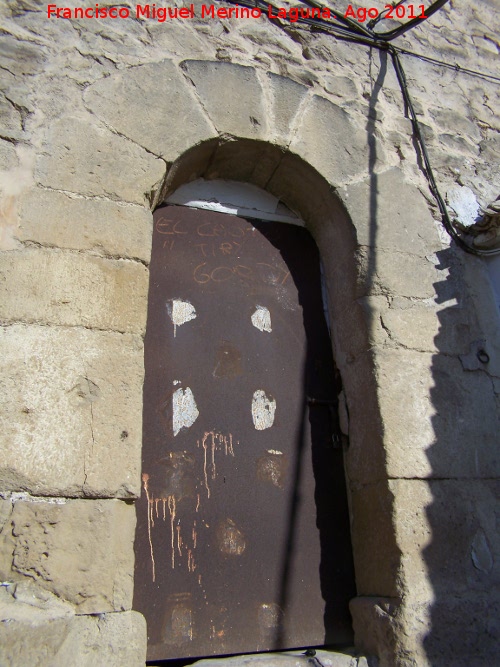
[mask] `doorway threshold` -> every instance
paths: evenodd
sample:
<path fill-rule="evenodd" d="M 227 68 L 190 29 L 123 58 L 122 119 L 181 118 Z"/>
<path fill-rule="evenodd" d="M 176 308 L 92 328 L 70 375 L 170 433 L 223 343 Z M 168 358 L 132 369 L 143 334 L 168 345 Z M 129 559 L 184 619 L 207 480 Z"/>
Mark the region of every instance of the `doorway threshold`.
<path fill-rule="evenodd" d="M 313 649 L 277 652 L 271 652 L 196 659 L 184 660 L 172 660 L 152 662 L 146 664 L 151 667 L 184 667 L 188 665 L 195 667 L 378 667 L 378 660 L 373 657 L 366 658 L 353 648 L 348 648 L 341 650 Z"/>

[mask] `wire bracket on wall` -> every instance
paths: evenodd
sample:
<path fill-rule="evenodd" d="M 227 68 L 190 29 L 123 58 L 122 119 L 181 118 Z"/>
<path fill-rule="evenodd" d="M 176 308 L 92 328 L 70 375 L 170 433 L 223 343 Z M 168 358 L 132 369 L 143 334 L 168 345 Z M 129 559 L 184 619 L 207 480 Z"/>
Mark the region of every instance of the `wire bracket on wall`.
<path fill-rule="evenodd" d="M 449 212 L 436 182 L 421 129 L 409 91 L 405 74 L 399 54 L 409 55 L 440 65 L 452 68 L 469 75 L 478 76 L 491 81 L 500 82 L 500 78 L 427 57 L 395 46 L 390 42 L 425 21 L 450 1 L 448 0 L 435 0 L 425 10 L 426 18 L 414 18 L 391 30 L 383 32 L 376 32 L 375 27 L 379 20 L 384 20 L 384 11 L 380 14 L 377 20 L 369 21 L 366 26 L 346 17 L 343 13 L 328 7 L 331 19 L 299 16 L 294 23 L 306 25 L 313 31 L 325 33 L 342 40 L 350 41 L 388 52 L 391 57 L 394 69 L 399 83 L 406 109 L 411 119 L 414 135 L 424 163 L 424 172 L 441 215 L 443 225 L 448 234 L 463 251 L 479 256 L 500 255 L 500 220 L 498 199 L 483 210 L 483 218 L 471 226 L 466 228 L 450 218 Z M 262 0 L 223 0 L 228 4 L 234 4 L 251 8 L 257 8 L 273 22 L 285 29 L 290 28 L 278 17 L 278 8 L 269 2 Z M 302 0 L 303 4 L 323 11 L 327 7 L 313 0 Z M 406 0 L 393 3 L 394 7 L 403 4 Z M 269 8 L 276 13 L 270 17 Z"/>

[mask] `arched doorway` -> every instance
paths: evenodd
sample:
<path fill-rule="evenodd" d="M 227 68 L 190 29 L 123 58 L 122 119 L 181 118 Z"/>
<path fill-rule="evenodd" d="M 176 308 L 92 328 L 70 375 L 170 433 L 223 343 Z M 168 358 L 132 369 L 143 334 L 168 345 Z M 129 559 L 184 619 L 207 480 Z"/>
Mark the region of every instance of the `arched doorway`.
<path fill-rule="evenodd" d="M 209 183 L 208 198 L 201 182 L 186 192 L 181 188 L 155 215 L 148 318 L 144 404 L 143 494 L 138 504 L 135 606 L 148 619 L 149 659 L 161 659 L 352 642 L 348 603 L 355 594 L 347 506 L 336 402 L 340 388 L 323 311 L 319 253 L 301 220 L 270 195 L 250 186 Z"/>

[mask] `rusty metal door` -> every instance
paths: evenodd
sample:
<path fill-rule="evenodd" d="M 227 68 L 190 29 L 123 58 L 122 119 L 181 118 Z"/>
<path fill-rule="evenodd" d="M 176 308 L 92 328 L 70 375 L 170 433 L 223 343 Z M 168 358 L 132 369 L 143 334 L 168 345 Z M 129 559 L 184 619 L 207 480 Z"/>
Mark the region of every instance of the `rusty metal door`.
<path fill-rule="evenodd" d="M 142 496 L 137 504 L 138 515 L 134 607 L 148 619 L 148 660 L 247 652 L 352 642 L 348 600 L 355 595 L 342 457 L 336 422 L 335 400 L 339 390 L 323 311 L 318 250 L 305 228 L 279 223 L 251 221 L 219 213 L 169 206 L 155 212 L 145 359 Z"/>

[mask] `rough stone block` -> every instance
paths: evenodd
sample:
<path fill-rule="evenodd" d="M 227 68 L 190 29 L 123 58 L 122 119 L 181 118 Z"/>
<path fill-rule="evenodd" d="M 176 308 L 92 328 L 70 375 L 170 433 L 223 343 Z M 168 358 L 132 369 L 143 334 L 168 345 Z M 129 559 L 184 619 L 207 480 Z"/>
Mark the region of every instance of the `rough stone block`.
<path fill-rule="evenodd" d="M 4 252 L 0 256 L 0 318 L 6 321 L 21 321 L 73 326 L 81 326 L 125 332 L 143 333 L 145 329 L 149 272 L 142 264 L 128 260 L 112 260 L 85 254 L 35 248 L 26 248 L 19 251 Z"/>
<path fill-rule="evenodd" d="M 377 393 L 376 378 L 373 365 L 373 360 L 370 354 L 364 354 L 351 363 L 340 366 L 349 417 L 349 446 L 346 453 L 346 465 L 349 479 L 354 483 L 372 483 L 385 478 L 386 474 L 386 467 L 384 447 L 384 427 L 381 421 Z"/>
<path fill-rule="evenodd" d="M 2 118 L 2 136 L 18 139 L 22 136 L 22 128 L 21 115 L 18 109 L 5 97 L 1 95 L 0 100 L 0 114 Z M 4 164 L 0 159 L 0 165 Z"/>
<path fill-rule="evenodd" d="M 143 344 L 139 336 L 85 330 L 17 325 L 0 328 L 0 345 L 4 371 L 0 381 L 0 392 L 4 398 L 1 408 L 2 456 L 0 463 L 0 489 L 22 491 L 46 495 L 133 497 L 140 494 L 140 464 L 142 433 Z"/>
<path fill-rule="evenodd" d="M 436 267 L 432 259 L 412 254 L 374 249 L 363 247 L 356 254 L 356 259 L 358 276 L 357 297 L 369 294 L 384 294 L 422 299 L 435 298 L 436 294 L 436 285 L 443 280 L 443 275 Z"/>
<path fill-rule="evenodd" d="M 393 168 L 382 173 L 374 174 L 368 180 L 339 189 L 339 195 L 345 204 L 356 230 L 358 245 L 375 247 L 379 250 L 386 250 L 417 254 L 424 256 L 441 248 L 436 228 L 428 207 L 424 198 L 416 187 L 405 182 L 401 169 Z"/>
<path fill-rule="evenodd" d="M 93 84 L 86 90 L 85 101 L 89 109 L 119 132 L 156 155 L 160 155 L 170 162 L 192 146 L 217 135 L 187 82 L 172 61 L 164 60 L 160 62 L 129 68 L 119 73 L 102 79 Z"/>
<path fill-rule="evenodd" d="M 460 361 L 451 357 L 401 350 L 377 350 L 375 360 L 380 410 L 384 428 L 384 437 L 389 477 L 491 477 L 500 472 L 500 457 L 498 449 L 499 416 L 490 379 L 485 374 L 462 371 Z"/>
<path fill-rule="evenodd" d="M 13 144 L 7 141 L 0 140 L 0 191 L 2 188 L 3 182 L 2 172 L 8 172 L 18 166 L 19 161 L 16 150 Z M 0 115 L 2 111 L 0 106 Z"/>
<path fill-rule="evenodd" d="M 134 506 L 119 500 L 61 500 L 57 502 L 30 499 L 13 501 L 10 514 L 3 524 L 0 537 L 2 560 L 0 564 L 2 581 L 14 582 L 31 581 L 38 587 L 49 591 L 62 600 L 71 603 L 79 614 L 127 610 L 131 608 L 133 588 L 133 545 L 136 520 Z"/>
<path fill-rule="evenodd" d="M 394 497 L 394 512 L 397 541 L 402 553 L 401 574 L 404 585 L 412 601 L 428 601 L 443 603 L 450 599 L 475 595 L 478 601 L 494 600 L 500 584 L 500 538 L 497 528 L 496 507 L 500 490 L 500 482 L 492 480 L 405 480 L 401 479 L 388 482 Z"/>
<path fill-rule="evenodd" d="M 400 347 L 421 351 L 450 354 L 464 354 L 469 351 L 469 344 L 473 337 L 469 323 L 470 315 L 466 309 L 458 307 L 440 308 L 436 304 L 411 299 L 399 298 L 388 299 L 384 296 L 368 296 L 357 300 L 364 312 L 370 331 L 370 342 L 371 346 Z M 345 319 L 352 318 L 353 307 Z M 357 331 L 354 329 L 355 335 L 350 338 L 355 340 Z"/>
<path fill-rule="evenodd" d="M 268 73 L 268 85 L 270 86 L 272 97 L 271 107 L 272 121 L 272 131 L 279 142 L 285 145 L 289 144 L 291 131 L 299 108 L 308 93 L 308 88 L 289 79 L 272 73 Z"/>
<path fill-rule="evenodd" d="M 214 62 L 187 60 L 182 63 L 182 67 L 193 84 L 204 108 L 211 119 L 218 132 L 235 136 L 256 139 L 265 138 L 268 131 L 266 113 L 262 100 L 262 90 L 254 68 L 223 62 Z"/>
<path fill-rule="evenodd" d="M 13 667 L 92 667 L 103 665 L 114 667 L 143 667 L 146 659 L 146 625 L 143 617 L 135 612 L 100 614 L 96 616 L 75 616 L 71 608 L 44 591 L 31 589 L 29 597 L 19 595 L 21 584 L 8 586 L 9 592 L 0 591 L 0 664 Z"/>
<path fill-rule="evenodd" d="M 344 109 L 319 96 L 314 96 L 308 104 L 305 110 L 296 136 L 290 144 L 290 150 L 301 157 L 323 175 L 331 185 L 338 186 L 350 181 L 356 174 L 364 173 L 368 168 L 368 156 L 369 144 L 368 135 L 356 125 L 354 121 Z"/>
<path fill-rule="evenodd" d="M 94 124 L 77 118 L 68 117 L 53 124 L 48 131 L 45 141 L 46 152 L 42 153 L 37 160 L 35 176 L 39 183 L 54 189 L 63 190 L 84 195 L 99 196 L 142 204 L 149 203 L 165 174 L 165 162 L 153 156 L 136 144 Z"/>
<path fill-rule="evenodd" d="M 14 38 L 5 30 L 0 39 L 0 66 L 2 70 L 10 72 L 17 76 L 32 75 L 38 72 L 44 68 L 47 57 L 47 53 L 48 49 L 41 43 L 33 44 L 28 41 Z"/>
<path fill-rule="evenodd" d="M 16 235 L 19 240 L 35 242 L 39 244 L 77 250 L 89 250 L 105 255 L 117 257 L 134 258 L 149 263 L 151 251 L 152 219 L 150 211 L 142 207 L 101 200 L 71 197 L 59 192 L 34 188 L 23 197 L 19 205 L 19 218 L 20 222 Z"/>
<path fill-rule="evenodd" d="M 380 666 L 386 667 L 405 664 L 398 661 L 398 636 L 401 632 L 401 624 L 398 617 L 401 615 L 400 602 L 397 598 L 383 597 L 367 597 L 359 596 L 350 601 L 350 609 L 353 619 L 356 646 L 368 655 L 380 657 Z M 367 663 L 368 667 L 373 667 L 379 663 L 372 657 Z"/>
<path fill-rule="evenodd" d="M 387 480 L 361 486 L 351 484 L 350 505 L 352 515 L 351 532 L 358 595 L 396 597 L 400 595 L 400 582 L 398 581 L 401 553 L 394 536 L 394 500 Z"/>
<path fill-rule="evenodd" d="M 417 663 L 426 667 L 482 667 L 495 664 L 498 660 L 498 638 L 500 634 L 500 606 L 498 594 L 482 598 L 472 594 L 456 597 L 444 596 L 424 610 L 410 607 L 405 615 L 406 625 L 405 630 L 409 633 L 419 631 L 425 653 L 424 659 Z M 428 617 L 427 625 L 420 619 Z M 418 654 L 415 650 L 413 654 L 418 658 Z"/>
<path fill-rule="evenodd" d="M 226 658 L 210 658 L 197 661 L 193 663 L 195 667 L 299 667 L 306 667 L 312 663 L 317 664 L 318 663 L 323 667 L 357 667 L 358 663 L 358 659 L 353 652 L 339 652 L 323 650 L 316 650 L 314 658 L 307 656 L 304 651 L 291 651 L 276 653 L 255 654 L 234 656 Z"/>

